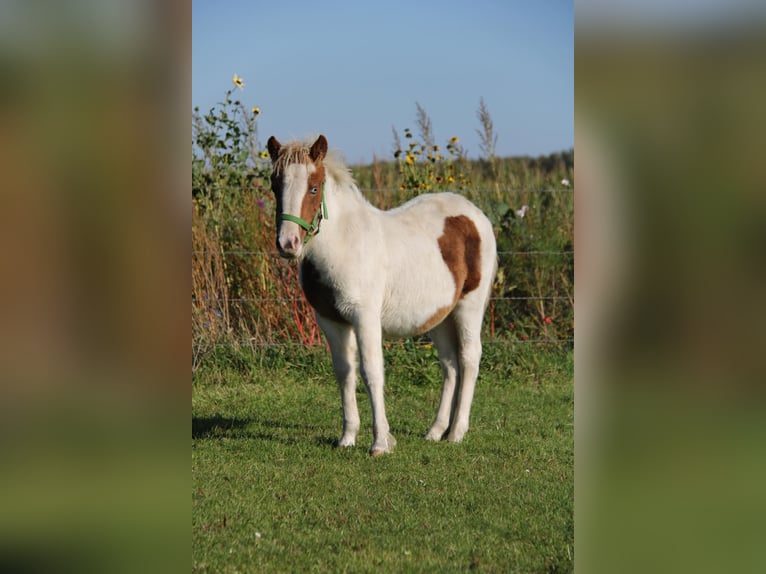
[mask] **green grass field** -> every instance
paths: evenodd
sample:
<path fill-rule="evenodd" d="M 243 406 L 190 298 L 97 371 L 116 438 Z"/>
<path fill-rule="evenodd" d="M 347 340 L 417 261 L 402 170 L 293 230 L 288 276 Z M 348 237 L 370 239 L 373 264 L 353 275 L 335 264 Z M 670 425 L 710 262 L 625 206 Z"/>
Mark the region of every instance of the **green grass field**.
<path fill-rule="evenodd" d="M 442 572 L 474 570 L 492 572 L 567 572 L 573 570 L 573 353 L 538 345 L 486 344 L 468 435 L 461 444 L 429 443 L 422 438 L 431 423 L 440 397 L 440 373 L 433 349 L 408 343 L 396 343 L 386 350 L 386 403 L 389 422 L 398 444 L 393 454 L 375 459 L 367 454 L 372 439 L 369 404 L 361 381 L 358 388 L 362 428 L 355 449 L 334 449 L 341 427 L 340 399 L 326 350 L 287 347 L 244 352 L 223 347 L 204 360 L 193 375 L 192 420 L 192 562 L 194 572 Z"/>

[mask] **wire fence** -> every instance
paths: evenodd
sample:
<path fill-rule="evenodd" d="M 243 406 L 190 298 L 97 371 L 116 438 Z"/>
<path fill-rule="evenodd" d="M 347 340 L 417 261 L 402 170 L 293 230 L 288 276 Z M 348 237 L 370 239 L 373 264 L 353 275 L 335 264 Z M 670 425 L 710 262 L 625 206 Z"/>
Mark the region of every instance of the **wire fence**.
<path fill-rule="evenodd" d="M 207 297 L 203 298 L 192 298 L 192 302 L 223 302 L 290 302 L 303 301 L 303 297 L 234 297 L 230 298 L 226 297 Z M 490 301 L 519 301 L 540 300 L 544 301 L 563 300 L 573 301 L 573 297 L 567 296 L 521 296 L 517 297 L 509 296 L 491 297 Z"/>
<path fill-rule="evenodd" d="M 297 341 L 281 342 L 270 342 L 243 340 L 245 341 L 221 341 L 213 343 L 198 343 L 198 345 L 208 345 L 216 347 L 230 347 L 237 346 L 243 348 L 318 348 L 327 346 L 326 342 L 322 341 L 321 343 L 309 344 Z M 531 345 L 535 344 L 544 345 L 561 345 L 574 343 L 574 338 L 560 339 L 499 339 L 482 339 L 482 345 Z M 426 340 L 419 340 L 408 343 L 408 346 L 424 348 L 432 348 L 432 343 Z M 398 344 L 395 342 L 384 342 L 384 348 L 389 349 Z"/>
<path fill-rule="evenodd" d="M 307 343 L 299 341 L 265 341 L 254 338 L 250 339 L 227 340 L 212 342 L 196 341 L 196 347 L 232 347 L 257 349 L 272 348 L 314 348 L 326 346 L 324 339 L 319 339 L 312 343 Z M 564 346 L 571 347 L 574 342 L 574 338 L 532 338 L 522 335 L 517 338 L 505 337 L 486 337 L 482 339 L 482 343 L 488 345 L 539 345 Z M 233 298 L 211 297 L 200 300 L 193 298 L 191 302 L 196 303 L 202 302 L 217 304 L 240 303 L 261 303 L 282 304 L 300 302 L 305 302 L 305 297 L 245 297 Z M 490 304 L 500 301 L 564 301 L 574 308 L 574 295 L 565 296 L 504 296 L 490 297 Z M 426 333 L 408 343 L 417 347 L 431 347 L 430 336 Z M 387 348 L 403 341 L 399 339 L 385 344 Z M 192 346 L 195 351 L 195 341 Z"/>
<path fill-rule="evenodd" d="M 233 338 L 220 341 L 192 341 L 192 349 L 195 353 L 203 346 L 208 348 L 235 347 L 256 349 L 277 348 L 314 348 L 326 346 L 326 342 L 321 338 L 310 342 L 296 341 L 268 341 L 247 338 L 243 339 Z M 511 336 L 502 338 L 488 337 L 483 339 L 483 344 L 511 346 L 524 345 L 557 346 L 570 349 L 574 343 L 574 338 L 546 337 L 547 331 L 544 325 L 540 332 L 524 335 L 515 333 Z M 227 297 L 212 297 L 192 297 L 192 304 L 205 305 L 215 308 L 232 304 L 259 304 L 292 305 L 305 302 L 305 298 L 301 296 Z M 554 295 L 494 296 L 489 299 L 491 304 L 506 303 L 512 305 L 516 302 L 524 302 L 562 304 L 569 308 L 574 309 L 574 294 L 570 292 Z M 203 257 L 212 255 L 225 258 L 230 257 L 279 258 L 279 252 L 274 250 L 233 249 L 212 251 L 192 249 L 192 257 Z M 471 194 L 502 196 L 514 195 L 559 194 L 574 194 L 573 186 L 563 188 L 539 189 L 471 190 Z M 574 257 L 574 250 L 505 250 L 496 252 L 499 258 L 520 257 L 561 257 L 562 262 Z M 395 190 L 366 189 L 359 189 L 366 196 L 379 196 L 399 193 Z M 422 336 L 407 343 L 420 347 L 431 345 L 427 336 Z M 401 343 L 393 342 L 386 345 L 395 345 Z M 565 333 L 573 333 L 572 328 Z"/>
<path fill-rule="evenodd" d="M 483 189 L 471 189 L 469 194 L 476 194 L 480 195 L 489 194 L 495 195 L 512 194 L 533 194 L 556 193 L 574 193 L 574 187 L 566 187 L 564 188 L 534 189 L 503 189 L 499 190 Z M 372 195 L 381 193 L 386 194 L 397 194 L 402 191 L 391 189 L 383 189 L 381 190 L 369 188 L 359 188 L 363 194 L 368 194 Z"/>
<path fill-rule="evenodd" d="M 217 302 L 240 303 L 250 302 L 255 303 L 295 302 L 302 301 L 303 297 L 214 297 L 196 298 L 192 297 L 192 303 L 202 302 L 207 303 Z M 573 304 L 573 295 L 565 295 L 563 296 L 507 296 L 491 297 L 489 301 L 568 301 Z M 520 255 L 573 255 L 574 251 L 499 251 L 497 256 Z M 275 251 L 224 250 L 223 250 L 215 254 L 226 255 L 253 255 L 278 257 L 279 253 Z M 198 255 L 206 255 L 214 253 L 207 251 L 192 251 Z"/>
<path fill-rule="evenodd" d="M 254 255 L 275 257 L 279 257 L 279 252 L 275 250 L 222 250 L 218 252 L 194 250 L 191 254 L 198 255 L 208 255 L 212 254 L 223 255 Z M 574 250 L 562 251 L 498 251 L 497 256 L 518 256 L 529 255 L 533 256 L 548 255 L 574 255 Z"/>
<path fill-rule="evenodd" d="M 204 343 L 205 346 L 218 348 L 227 347 L 233 347 L 259 349 L 270 348 L 315 348 L 319 346 L 326 346 L 326 342 L 322 341 L 308 344 L 300 341 L 264 341 L 253 339 L 229 340 Z M 218 307 L 235 303 L 270 304 L 293 304 L 306 301 L 304 296 L 294 297 L 212 297 L 201 297 L 192 297 L 192 304 L 214 305 Z M 574 338 L 528 338 L 522 335 L 521 338 L 486 338 L 481 342 L 488 345 L 547 345 L 572 347 Z M 490 304 L 496 304 L 500 302 L 563 302 L 574 308 L 574 293 L 568 293 L 564 295 L 544 296 L 490 296 Z M 510 251 L 497 252 L 499 256 L 506 255 L 573 255 L 574 251 L 528 251 L 524 252 Z M 279 256 L 277 251 L 239 251 L 220 251 L 221 254 L 255 255 L 260 256 Z M 420 347 L 431 345 L 426 335 L 412 342 L 415 346 Z M 195 251 L 194 254 L 208 254 L 203 251 Z M 204 344 L 197 341 L 197 346 Z M 196 345 L 193 341 L 193 350 Z"/>

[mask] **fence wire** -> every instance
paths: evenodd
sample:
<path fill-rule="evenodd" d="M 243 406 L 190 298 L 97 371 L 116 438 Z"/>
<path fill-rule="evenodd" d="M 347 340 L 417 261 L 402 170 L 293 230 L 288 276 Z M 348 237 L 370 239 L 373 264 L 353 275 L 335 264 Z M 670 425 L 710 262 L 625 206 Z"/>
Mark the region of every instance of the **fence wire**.
<path fill-rule="evenodd" d="M 279 256 L 279 252 L 275 250 L 229 250 L 215 251 L 194 250 L 191 254 L 198 255 L 207 255 L 211 254 L 228 255 L 256 255 L 276 257 Z M 532 255 L 536 256 L 543 255 L 574 255 L 574 250 L 562 251 L 541 251 L 497 251 L 498 256 L 509 256 Z"/>
<path fill-rule="evenodd" d="M 323 348 L 327 346 L 326 340 L 322 339 L 321 342 L 314 344 L 308 344 L 300 342 L 273 342 L 251 341 L 225 341 L 193 344 L 192 347 L 214 347 L 219 348 L 224 347 L 255 348 L 305 348 L 310 349 Z M 482 339 L 482 345 L 525 345 L 530 344 L 555 345 L 574 344 L 574 338 L 568 338 L 566 339 Z M 414 341 L 408 340 L 407 346 L 413 346 L 421 348 L 432 348 L 433 344 L 428 341 Z M 388 349 L 396 345 L 402 344 L 405 339 L 388 341 L 384 342 L 384 348 Z"/>
<path fill-rule="evenodd" d="M 319 342 L 312 344 L 297 341 L 271 342 L 250 340 L 209 342 L 193 341 L 192 350 L 196 352 L 202 347 L 235 347 L 256 349 L 277 348 L 322 348 L 328 345 L 322 338 Z M 301 297 L 242 297 L 234 298 L 211 297 L 202 299 L 192 298 L 192 303 L 224 303 L 262 303 L 299 302 L 305 299 Z M 515 339 L 496 338 L 481 340 L 484 345 L 547 345 L 570 346 L 574 344 L 574 338 L 556 339 L 539 338 L 531 339 Z M 528 194 L 573 194 L 575 187 L 568 188 L 491 190 L 472 190 L 471 193 L 483 195 Z M 279 258 L 279 252 L 275 250 L 224 250 L 218 251 L 192 250 L 194 256 L 218 255 L 223 256 L 257 256 Z M 498 257 L 523 256 L 574 256 L 574 250 L 532 250 L 528 251 L 497 251 Z M 563 296 L 521 296 L 491 297 L 489 301 L 566 301 L 573 306 L 574 302 L 573 294 Z M 365 196 L 388 195 L 400 192 L 393 190 L 359 189 Z M 417 347 L 431 347 L 429 340 L 408 340 L 407 344 Z M 386 348 L 403 342 L 399 340 L 384 343 Z"/>
<path fill-rule="evenodd" d="M 555 193 L 574 193 L 574 187 L 566 188 L 532 189 L 505 189 L 501 190 L 479 189 L 471 189 L 469 193 L 481 195 L 486 194 L 498 195 L 511 194 L 532 194 Z M 377 190 L 377 189 L 366 188 L 360 189 L 363 194 L 375 195 L 380 194 L 400 194 L 402 191 L 390 189 Z"/>
<path fill-rule="evenodd" d="M 205 298 L 192 298 L 193 303 L 203 302 L 207 303 L 214 302 L 228 302 L 232 303 L 237 302 L 294 302 L 303 301 L 304 297 L 243 297 L 237 298 L 215 297 L 207 297 Z M 517 297 L 507 296 L 501 297 L 491 297 L 489 301 L 510 301 L 512 300 L 525 301 L 533 300 L 538 301 L 545 301 L 560 300 L 573 301 L 573 297 L 567 296 L 521 296 Z"/>

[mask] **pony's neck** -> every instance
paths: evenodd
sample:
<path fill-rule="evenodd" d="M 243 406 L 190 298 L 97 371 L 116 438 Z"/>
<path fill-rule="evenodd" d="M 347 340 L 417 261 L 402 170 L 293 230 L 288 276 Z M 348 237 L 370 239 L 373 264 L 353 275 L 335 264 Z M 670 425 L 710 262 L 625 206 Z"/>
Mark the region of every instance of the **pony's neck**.
<path fill-rule="evenodd" d="M 348 230 L 357 226 L 360 221 L 368 220 L 370 213 L 378 210 L 366 200 L 354 182 L 339 182 L 328 174 L 325 187 L 326 218 L 321 221 L 319 233 L 306 244 L 305 256 L 313 260 L 331 258 L 337 256 L 337 247 L 348 241 Z"/>
<path fill-rule="evenodd" d="M 357 214 L 361 211 L 375 209 L 364 197 L 354 182 L 342 183 L 328 175 L 325 189 L 328 220 L 332 221 L 333 219 L 342 220 L 347 217 Z M 330 221 L 322 223 L 326 224 Z"/>

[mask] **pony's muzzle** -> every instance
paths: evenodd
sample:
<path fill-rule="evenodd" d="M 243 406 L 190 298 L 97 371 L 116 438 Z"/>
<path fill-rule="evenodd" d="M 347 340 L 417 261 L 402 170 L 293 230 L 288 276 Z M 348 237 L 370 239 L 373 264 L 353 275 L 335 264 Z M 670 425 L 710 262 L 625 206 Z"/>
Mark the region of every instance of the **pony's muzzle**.
<path fill-rule="evenodd" d="M 277 238 L 277 246 L 280 256 L 290 259 L 298 257 L 300 255 L 302 247 L 302 241 L 298 232 L 285 229 L 284 225 Z"/>

